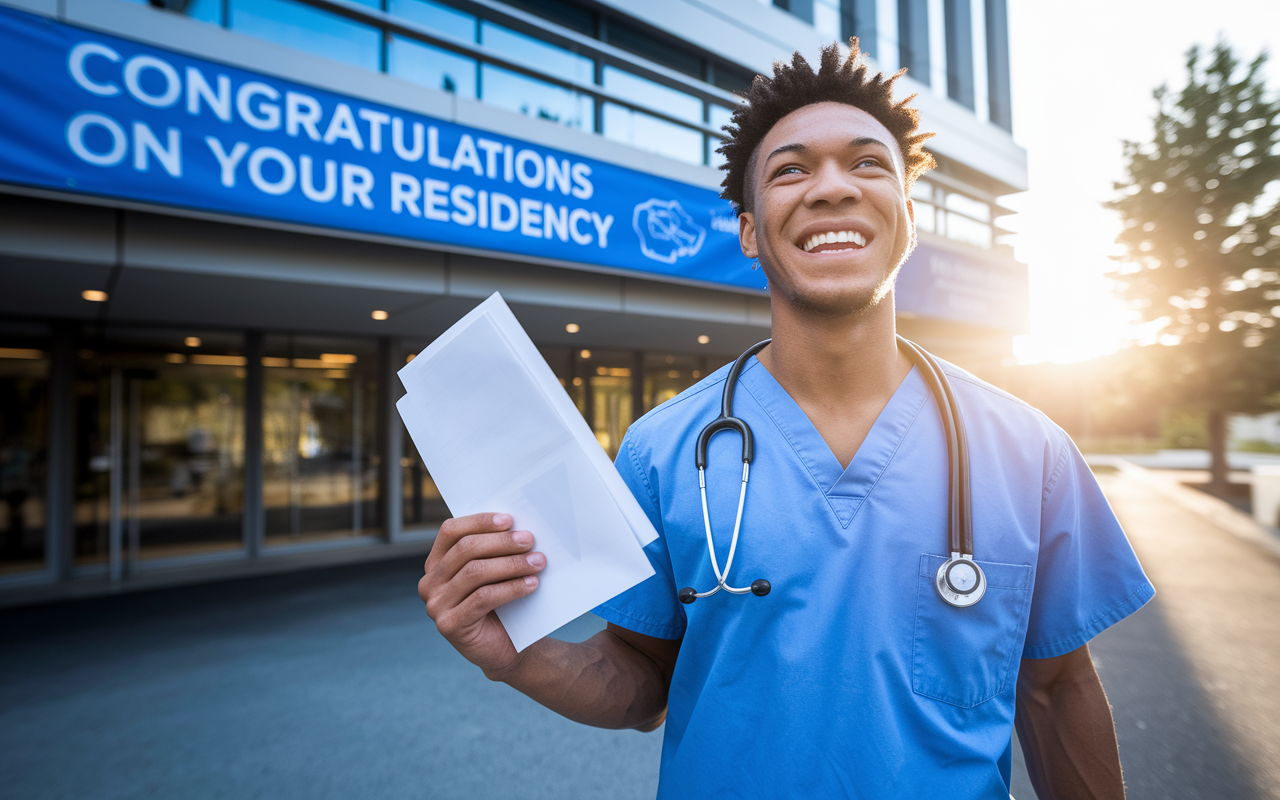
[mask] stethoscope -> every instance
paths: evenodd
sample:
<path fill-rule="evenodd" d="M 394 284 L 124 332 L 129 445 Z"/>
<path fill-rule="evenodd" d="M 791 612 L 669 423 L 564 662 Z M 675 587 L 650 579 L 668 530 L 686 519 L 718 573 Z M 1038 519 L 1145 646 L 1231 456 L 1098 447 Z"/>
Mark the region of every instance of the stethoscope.
<path fill-rule="evenodd" d="M 769 594 L 772 585 L 763 578 L 753 581 L 749 587 L 732 587 L 727 582 L 737 548 L 753 451 L 753 440 L 750 426 L 732 413 L 733 396 L 739 375 L 747 361 L 772 342 L 769 338 L 748 348 L 734 363 L 728 372 L 723 390 L 720 415 L 702 430 L 696 444 L 695 459 L 698 470 L 704 528 L 712 567 L 717 579 L 717 586 L 701 594 L 691 586 L 678 591 L 678 599 L 686 605 L 724 589 L 728 593 L 762 596 Z M 941 414 L 949 458 L 948 540 L 950 556 L 939 568 L 933 581 L 935 589 L 942 600 L 955 607 L 970 607 L 983 597 L 986 587 L 985 575 L 973 557 L 969 461 L 967 440 L 959 409 L 947 377 L 932 355 L 908 340 L 898 335 L 897 344 L 914 362 L 931 390 Z M 720 571 L 714 545 L 707 503 L 705 475 L 709 440 L 717 433 L 731 428 L 741 435 L 743 468 L 740 494 L 730 547 L 724 570 Z"/>

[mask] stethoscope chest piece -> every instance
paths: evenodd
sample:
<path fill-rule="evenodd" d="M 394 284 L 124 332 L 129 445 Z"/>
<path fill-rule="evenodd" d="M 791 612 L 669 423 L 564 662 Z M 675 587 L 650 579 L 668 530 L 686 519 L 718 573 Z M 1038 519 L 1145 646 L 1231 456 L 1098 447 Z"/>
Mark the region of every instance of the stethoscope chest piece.
<path fill-rule="evenodd" d="M 971 557 L 954 553 L 937 571 L 934 582 L 935 589 L 942 600 L 952 606 L 962 608 L 974 605 L 984 595 L 987 585 L 984 573 Z"/>

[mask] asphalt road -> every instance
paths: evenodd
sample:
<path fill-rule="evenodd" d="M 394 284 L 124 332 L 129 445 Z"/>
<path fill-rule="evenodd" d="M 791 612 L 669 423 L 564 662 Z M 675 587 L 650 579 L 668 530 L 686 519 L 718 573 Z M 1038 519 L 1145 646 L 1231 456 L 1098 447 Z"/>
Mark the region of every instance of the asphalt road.
<path fill-rule="evenodd" d="M 517 793 L 524 798 L 651 798 L 655 791 L 660 735 L 592 730 L 563 720 L 505 686 L 489 683 L 436 635 L 414 592 L 421 563 L 411 560 L 167 590 L 0 613 L 0 797 L 41 798 L 506 798 Z M 1106 475 L 1104 484 L 1160 594 L 1147 608 L 1098 637 L 1092 648 L 1115 712 L 1130 798 L 1280 798 L 1280 561 L 1187 514 L 1128 478 Z M 586 638 L 600 625 L 588 617 L 560 632 L 567 638 Z M 1015 772 L 1014 795 L 1022 800 L 1033 797 L 1024 774 Z"/>

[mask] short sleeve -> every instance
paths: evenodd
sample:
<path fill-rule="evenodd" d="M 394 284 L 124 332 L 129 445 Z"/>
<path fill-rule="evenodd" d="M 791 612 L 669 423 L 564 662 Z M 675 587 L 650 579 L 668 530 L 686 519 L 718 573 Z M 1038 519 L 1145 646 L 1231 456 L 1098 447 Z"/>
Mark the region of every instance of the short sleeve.
<path fill-rule="evenodd" d="M 1059 456 L 1042 493 L 1042 520 L 1033 599 L 1023 658 L 1049 658 L 1063 655 L 1081 647 L 1099 633 L 1137 610 L 1153 597 L 1156 592 L 1143 571 L 1126 536 L 1087 464 L 1066 435 L 1059 430 Z"/>
<path fill-rule="evenodd" d="M 679 603 L 658 500 L 652 488 L 657 478 L 651 465 L 642 464 L 633 437 L 627 436 L 621 444 L 615 465 L 620 475 L 658 532 L 659 536 L 644 549 L 654 571 L 654 575 L 596 608 L 593 613 L 612 623 L 635 632 L 661 639 L 679 639 L 683 637 L 686 621 L 683 606 Z"/>

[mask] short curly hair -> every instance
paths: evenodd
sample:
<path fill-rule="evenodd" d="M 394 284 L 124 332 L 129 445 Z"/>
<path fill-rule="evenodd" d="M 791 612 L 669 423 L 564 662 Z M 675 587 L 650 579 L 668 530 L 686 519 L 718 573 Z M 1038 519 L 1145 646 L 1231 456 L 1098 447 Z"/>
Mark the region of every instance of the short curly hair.
<path fill-rule="evenodd" d="M 814 71 L 799 52 L 794 53 L 790 65 L 775 61 L 773 78 L 757 75 L 744 96 L 745 102 L 733 112 L 730 123 L 722 129 L 729 135 L 717 150 L 726 160 L 720 168 L 726 171 L 721 197 L 732 202 L 739 214 L 751 210 L 751 164 L 759 145 L 778 121 L 800 108 L 817 103 L 831 101 L 847 104 L 865 111 L 886 127 L 896 139 L 903 158 L 907 193 L 918 176 L 937 165 L 934 159 L 922 146 L 934 133 L 918 133 L 919 111 L 908 106 L 915 94 L 895 103 L 892 94 L 894 84 L 907 70 L 903 69 L 888 78 L 878 72 L 871 76 L 855 37 L 850 39 L 851 53 L 842 61 L 837 45 L 833 43 L 822 47 L 818 71 Z"/>

